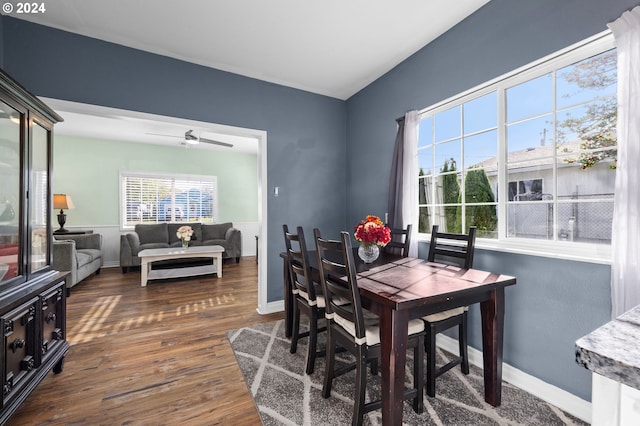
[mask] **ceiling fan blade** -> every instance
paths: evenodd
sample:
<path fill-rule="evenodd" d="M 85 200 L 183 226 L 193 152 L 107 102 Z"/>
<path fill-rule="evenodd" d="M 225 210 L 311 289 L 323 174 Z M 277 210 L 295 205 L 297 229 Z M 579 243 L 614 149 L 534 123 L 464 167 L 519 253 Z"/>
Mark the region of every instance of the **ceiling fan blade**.
<path fill-rule="evenodd" d="M 228 143 L 219 141 L 217 141 L 201 137 L 199 139 L 200 142 L 218 145 L 228 147 L 233 147 L 233 144 Z"/>
<path fill-rule="evenodd" d="M 179 136 L 173 135 L 162 134 L 150 133 L 144 133 L 147 135 L 157 136 L 168 137 L 184 139 L 185 138 L 183 135 Z"/>

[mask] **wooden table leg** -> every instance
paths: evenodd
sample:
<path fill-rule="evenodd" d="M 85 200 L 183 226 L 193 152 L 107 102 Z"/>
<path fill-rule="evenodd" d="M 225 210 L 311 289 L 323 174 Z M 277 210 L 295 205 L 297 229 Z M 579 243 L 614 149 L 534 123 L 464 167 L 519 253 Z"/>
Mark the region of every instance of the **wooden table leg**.
<path fill-rule="evenodd" d="M 141 285 L 142 287 L 146 287 L 148 279 L 148 272 L 150 263 L 145 259 L 143 259 L 141 263 Z"/>
<path fill-rule="evenodd" d="M 222 268 L 223 270 L 222 253 L 218 253 L 214 255 L 214 256 L 216 267 L 216 273 L 218 278 L 222 278 L 223 275 Z"/>
<path fill-rule="evenodd" d="M 284 299 L 285 315 L 285 337 L 290 338 L 292 335 L 293 312 L 292 308 L 293 304 L 292 292 L 291 291 L 290 272 L 289 269 L 288 258 L 285 256 L 283 259 Z"/>
<path fill-rule="evenodd" d="M 503 342 L 504 314 L 505 301 L 504 288 L 500 288 L 492 292 L 490 299 L 481 303 L 483 351 L 484 375 L 485 401 L 495 407 L 499 406 L 501 402 L 502 368 Z"/>
<path fill-rule="evenodd" d="M 382 407 L 382 425 L 401 425 L 404 400 L 406 352 L 408 341 L 408 312 L 389 309 L 385 309 L 380 317 L 381 357 Z"/>

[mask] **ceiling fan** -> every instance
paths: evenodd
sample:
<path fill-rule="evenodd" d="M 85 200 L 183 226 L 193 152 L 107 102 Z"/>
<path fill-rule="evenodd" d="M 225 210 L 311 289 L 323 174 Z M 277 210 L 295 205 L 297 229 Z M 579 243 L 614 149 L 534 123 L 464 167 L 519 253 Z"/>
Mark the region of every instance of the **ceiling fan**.
<path fill-rule="evenodd" d="M 184 145 L 188 144 L 193 145 L 200 143 L 205 143 L 217 145 L 227 147 L 233 147 L 233 144 L 228 143 L 205 138 L 203 137 L 199 137 L 193 134 L 193 130 L 189 130 L 185 132 L 184 136 L 179 136 L 163 134 L 147 133 L 145 134 L 151 135 L 169 137 L 179 138 L 184 140 L 180 144 Z"/>

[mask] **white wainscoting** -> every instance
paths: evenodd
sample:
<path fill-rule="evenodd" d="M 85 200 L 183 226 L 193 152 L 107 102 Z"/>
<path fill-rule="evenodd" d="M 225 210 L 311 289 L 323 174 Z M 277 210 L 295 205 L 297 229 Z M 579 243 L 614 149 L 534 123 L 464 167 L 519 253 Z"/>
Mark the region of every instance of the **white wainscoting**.
<path fill-rule="evenodd" d="M 91 229 L 95 233 L 103 234 L 103 267 L 119 267 L 120 235 L 127 233 L 121 232 L 118 225 L 88 225 L 86 226 L 66 226 L 70 230 L 87 230 Z M 242 236 L 242 256 L 256 256 L 256 240 L 255 238 L 258 234 L 259 227 L 257 222 L 233 222 L 235 228 L 240 229 Z"/>

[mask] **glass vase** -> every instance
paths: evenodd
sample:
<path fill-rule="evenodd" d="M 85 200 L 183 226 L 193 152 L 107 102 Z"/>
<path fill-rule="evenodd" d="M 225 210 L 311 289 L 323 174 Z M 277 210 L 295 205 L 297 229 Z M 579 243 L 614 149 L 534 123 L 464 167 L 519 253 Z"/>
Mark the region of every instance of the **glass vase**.
<path fill-rule="evenodd" d="M 379 256 L 379 249 L 378 245 L 374 244 L 361 244 L 358 249 L 358 255 L 364 263 L 371 263 L 375 261 Z"/>
<path fill-rule="evenodd" d="M 185 249 L 189 248 L 188 247 L 188 242 L 189 244 L 188 240 L 184 239 L 181 240 L 182 244 L 182 248 Z"/>

